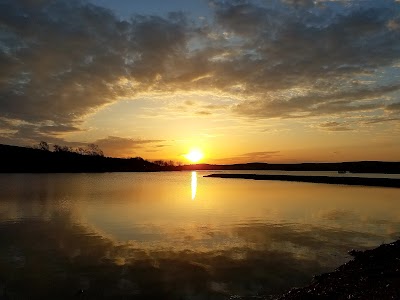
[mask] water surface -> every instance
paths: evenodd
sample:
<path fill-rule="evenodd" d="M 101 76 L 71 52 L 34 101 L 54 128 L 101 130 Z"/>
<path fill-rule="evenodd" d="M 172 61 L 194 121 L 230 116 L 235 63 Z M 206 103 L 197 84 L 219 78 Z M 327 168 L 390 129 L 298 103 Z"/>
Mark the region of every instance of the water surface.
<path fill-rule="evenodd" d="M 400 190 L 389 188 L 342 186 L 306 183 L 212 178 L 203 178 L 208 172 L 168 172 L 160 173 L 47 174 L 0 174 L 0 293 L 26 299 L 70 299 L 74 297 L 121 299 L 144 299 L 151 296 L 166 299 L 224 299 L 234 295 L 249 296 L 281 293 L 291 287 L 305 284 L 316 274 L 332 270 L 349 259 L 347 251 L 354 248 L 363 249 L 398 239 L 400 235 Z"/>

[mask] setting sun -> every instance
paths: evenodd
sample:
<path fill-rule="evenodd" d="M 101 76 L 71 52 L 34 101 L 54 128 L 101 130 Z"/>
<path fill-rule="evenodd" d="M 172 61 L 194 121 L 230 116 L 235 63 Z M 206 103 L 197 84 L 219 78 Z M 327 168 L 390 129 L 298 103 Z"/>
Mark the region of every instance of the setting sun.
<path fill-rule="evenodd" d="M 194 149 L 187 153 L 185 156 L 184 154 L 185 158 L 186 158 L 193 163 L 196 163 L 201 160 L 204 156 L 204 154 L 198 149 Z"/>

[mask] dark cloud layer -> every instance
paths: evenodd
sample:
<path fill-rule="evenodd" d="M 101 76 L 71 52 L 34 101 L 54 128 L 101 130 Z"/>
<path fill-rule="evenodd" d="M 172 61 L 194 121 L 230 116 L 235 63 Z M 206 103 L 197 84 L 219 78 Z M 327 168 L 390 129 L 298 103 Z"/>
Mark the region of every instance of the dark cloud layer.
<path fill-rule="evenodd" d="M 399 112 L 395 96 L 400 87 L 396 80 L 400 75 L 398 64 L 400 57 L 400 3 L 394 0 L 382 1 L 220 1 L 214 0 L 209 3 L 214 17 L 200 25 L 181 13 L 171 13 L 168 18 L 153 16 L 135 16 L 128 20 L 121 20 L 108 10 L 83 1 L 51 0 L 34 1 L 22 0 L 0 0 L 0 114 L 3 130 L 11 131 L 9 138 L 21 136 L 24 126 L 30 126 L 33 132 L 54 137 L 67 131 L 79 130 L 84 116 L 122 97 L 134 98 L 136 94 L 154 91 L 166 93 L 193 90 L 210 90 L 233 97 L 239 101 L 232 109 L 232 113 L 259 118 L 292 118 L 327 115 L 345 115 L 349 112 L 375 112 L 379 118 L 389 113 L 395 119 Z M 210 111 L 202 110 L 197 114 L 208 115 Z"/>
<path fill-rule="evenodd" d="M 48 132 L 48 124 L 62 132 L 66 129 L 78 124 L 83 116 L 110 102 L 136 91 L 132 82 L 125 83 L 124 79 L 134 80 L 140 84 L 145 85 L 154 83 L 155 78 L 162 70 L 168 59 L 172 59 L 185 44 L 184 20 L 177 14 L 170 21 L 155 17 L 138 17 L 130 22 L 120 21 L 108 10 L 80 1 L 58 1 L 0 1 L 0 116 L 6 119 L 34 123 L 40 132 Z"/>

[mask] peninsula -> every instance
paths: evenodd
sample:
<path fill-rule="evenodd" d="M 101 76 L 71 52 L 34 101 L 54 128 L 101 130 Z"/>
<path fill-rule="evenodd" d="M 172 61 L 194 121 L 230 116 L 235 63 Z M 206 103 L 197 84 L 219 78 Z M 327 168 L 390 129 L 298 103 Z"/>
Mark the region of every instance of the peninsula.
<path fill-rule="evenodd" d="M 376 178 L 356 177 L 352 177 L 316 176 L 311 176 L 289 175 L 270 175 L 248 174 L 212 174 L 204 176 L 205 177 L 230 178 L 242 179 L 263 180 L 275 180 L 282 181 L 301 182 L 316 183 L 333 184 L 354 185 L 371 186 L 400 188 L 400 179 L 390 178 Z"/>

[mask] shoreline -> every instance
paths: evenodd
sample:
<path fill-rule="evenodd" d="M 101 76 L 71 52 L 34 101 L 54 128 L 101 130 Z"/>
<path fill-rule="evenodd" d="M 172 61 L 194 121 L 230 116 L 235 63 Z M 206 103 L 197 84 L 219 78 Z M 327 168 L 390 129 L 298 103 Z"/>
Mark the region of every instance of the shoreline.
<path fill-rule="evenodd" d="M 285 294 L 272 298 L 278 300 L 313 299 L 400 299 L 400 239 L 392 243 L 383 244 L 374 249 L 362 251 L 353 250 L 349 252 L 353 259 L 342 265 L 332 272 L 317 275 L 308 286 L 297 288 L 293 288 Z"/>
<path fill-rule="evenodd" d="M 390 178 L 378 178 L 356 177 L 341 177 L 319 176 L 312 176 L 290 175 L 269 175 L 247 174 L 211 174 L 203 176 L 205 177 L 243 179 L 260 180 L 288 181 L 291 182 L 299 182 L 316 183 L 331 184 L 363 186 L 381 187 L 400 188 L 400 179 Z"/>

